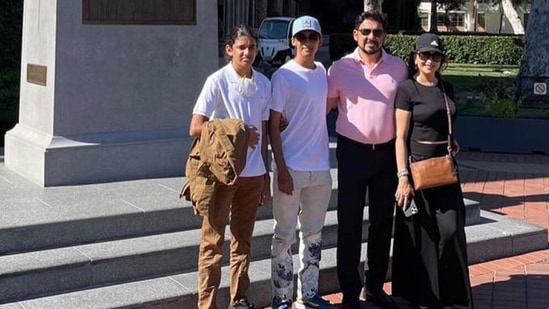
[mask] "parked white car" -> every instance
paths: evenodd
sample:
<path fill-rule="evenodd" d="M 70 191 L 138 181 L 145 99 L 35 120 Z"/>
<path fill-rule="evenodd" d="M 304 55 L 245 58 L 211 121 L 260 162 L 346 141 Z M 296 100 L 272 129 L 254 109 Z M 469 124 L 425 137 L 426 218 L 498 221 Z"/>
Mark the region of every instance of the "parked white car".
<path fill-rule="evenodd" d="M 291 26 L 294 19 L 293 17 L 268 17 L 263 20 L 259 28 L 259 53 L 262 60 L 267 62 L 272 65 L 281 65 L 290 60 L 294 56 L 295 50 L 292 48 L 290 39 L 291 35 Z"/>

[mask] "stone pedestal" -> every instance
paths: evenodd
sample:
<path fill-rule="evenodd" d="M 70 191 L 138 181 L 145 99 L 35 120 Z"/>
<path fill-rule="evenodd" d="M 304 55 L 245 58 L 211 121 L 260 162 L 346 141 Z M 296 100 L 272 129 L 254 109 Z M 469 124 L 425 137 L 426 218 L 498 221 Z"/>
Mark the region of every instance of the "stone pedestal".
<path fill-rule="evenodd" d="M 192 11 L 185 13 L 182 20 L 175 20 L 169 10 L 161 10 L 142 1 L 123 0 L 126 9 L 135 11 L 118 16 L 105 14 L 110 10 L 123 12 L 121 8 L 109 7 L 109 1 L 77 0 L 39 0 L 24 2 L 21 87 L 19 124 L 5 135 L 5 167 L 43 186 L 68 185 L 132 179 L 182 175 L 187 153 L 191 140 L 188 136 L 188 125 L 194 103 L 206 76 L 218 68 L 217 41 L 217 8 L 214 1 L 151 1 L 156 5 L 167 4 Z M 163 14 L 173 19 L 169 20 L 160 19 Z M 190 9 L 185 3 L 195 3 Z"/>

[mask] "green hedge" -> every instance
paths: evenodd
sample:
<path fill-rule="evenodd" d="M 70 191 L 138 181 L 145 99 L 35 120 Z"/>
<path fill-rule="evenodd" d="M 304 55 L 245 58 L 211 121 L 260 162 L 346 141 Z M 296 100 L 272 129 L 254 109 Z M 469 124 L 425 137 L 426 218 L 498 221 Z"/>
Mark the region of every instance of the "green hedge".
<path fill-rule="evenodd" d="M 524 44 L 524 36 L 504 36 L 482 35 L 450 35 L 440 35 L 445 46 L 445 50 L 448 57 L 449 62 L 467 64 L 520 65 Z M 412 50 L 416 36 L 418 35 L 388 34 L 385 44 L 385 48 L 390 52 L 406 60 Z M 352 51 L 356 47 L 356 43 L 353 39 L 351 34 L 332 34 L 330 37 L 330 59 L 335 60 Z"/>

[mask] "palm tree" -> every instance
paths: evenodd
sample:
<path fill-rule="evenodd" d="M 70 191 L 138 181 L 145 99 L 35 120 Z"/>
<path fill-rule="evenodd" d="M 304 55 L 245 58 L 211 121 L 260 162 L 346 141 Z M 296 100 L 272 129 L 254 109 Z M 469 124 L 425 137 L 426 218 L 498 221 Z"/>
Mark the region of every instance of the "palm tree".
<path fill-rule="evenodd" d="M 524 26 L 522 21 L 521 21 L 515 8 L 515 6 L 520 5 L 528 1 L 520 0 L 501 0 L 501 3 L 500 3 L 503 13 L 510 23 L 514 34 L 524 34 L 525 32 Z"/>
<path fill-rule="evenodd" d="M 521 21 L 517 12 L 516 7 L 530 3 L 531 3 L 531 0 L 489 0 L 487 1 L 480 1 L 491 3 L 499 6 L 500 10 L 500 14 L 499 33 L 501 33 L 502 29 L 503 22 L 503 18 L 506 17 L 510 24 L 513 30 L 514 34 L 525 34 L 524 25 L 522 21 Z"/>
<path fill-rule="evenodd" d="M 521 93 L 525 98 L 525 103 L 530 103 L 549 102 L 547 94 L 542 95 L 543 89 L 547 92 L 547 85 L 549 82 L 549 56 L 546 51 L 549 49 L 549 40 L 546 39 L 549 35 L 549 0 L 536 0 L 531 2 L 531 13 L 529 17 L 526 32 L 526 42 L 523 57 L 521 63 L 519 85 Z M 534 83 L 539 83 L 538 88 L 534 89 Z M 534 94 L 536 89 L 538 94 Z M 545 82 L 545 87 L 542 86 Z"/>

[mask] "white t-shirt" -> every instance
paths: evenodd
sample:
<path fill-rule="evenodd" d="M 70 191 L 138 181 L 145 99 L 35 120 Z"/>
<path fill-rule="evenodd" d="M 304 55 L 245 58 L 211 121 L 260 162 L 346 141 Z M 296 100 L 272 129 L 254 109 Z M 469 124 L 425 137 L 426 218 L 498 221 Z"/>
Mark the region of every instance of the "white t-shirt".
<path fill-rule="evenodd" d="M 260 136 L 259 143 L 253 148 L 248 148 L 246 165 L 240 176 L 247 177 L 259 176 L 266 173 L 265 165 L 261 153 L 262 137 L 262 121 L 268 121 L 269 115 L 271 85 L 269 80 L 262 74 L 254 70 L 251 78 L 252 86 L 248 87 L 246 91 L 238 91 L 242 86 L 243 79 L 237 73 L 230 62 L 227 65 L 210 75 L 207 79 L 193 109 L 193 113 L 207 117 L 211 120 L 214 119 L 225 119 L 230 118 L 243 120 L 247 125 L 256 127 Z"/>
<path fill-rule="evenodd" d="M 316 69 L 308 69 L 291 60 L 285 64 L 273 74 L 271 79 L 272 85 L 272 100 L 271 109 L 281 113 L 288 122 L 288 127 L 281 134 L 283 154 L 288 168 L 299 171 L 322 171 L 330 169 L 328 136 L 326 120 L 326 104 L 328 88 L 325 67 L 319 62 L 315 62 Z"/>

